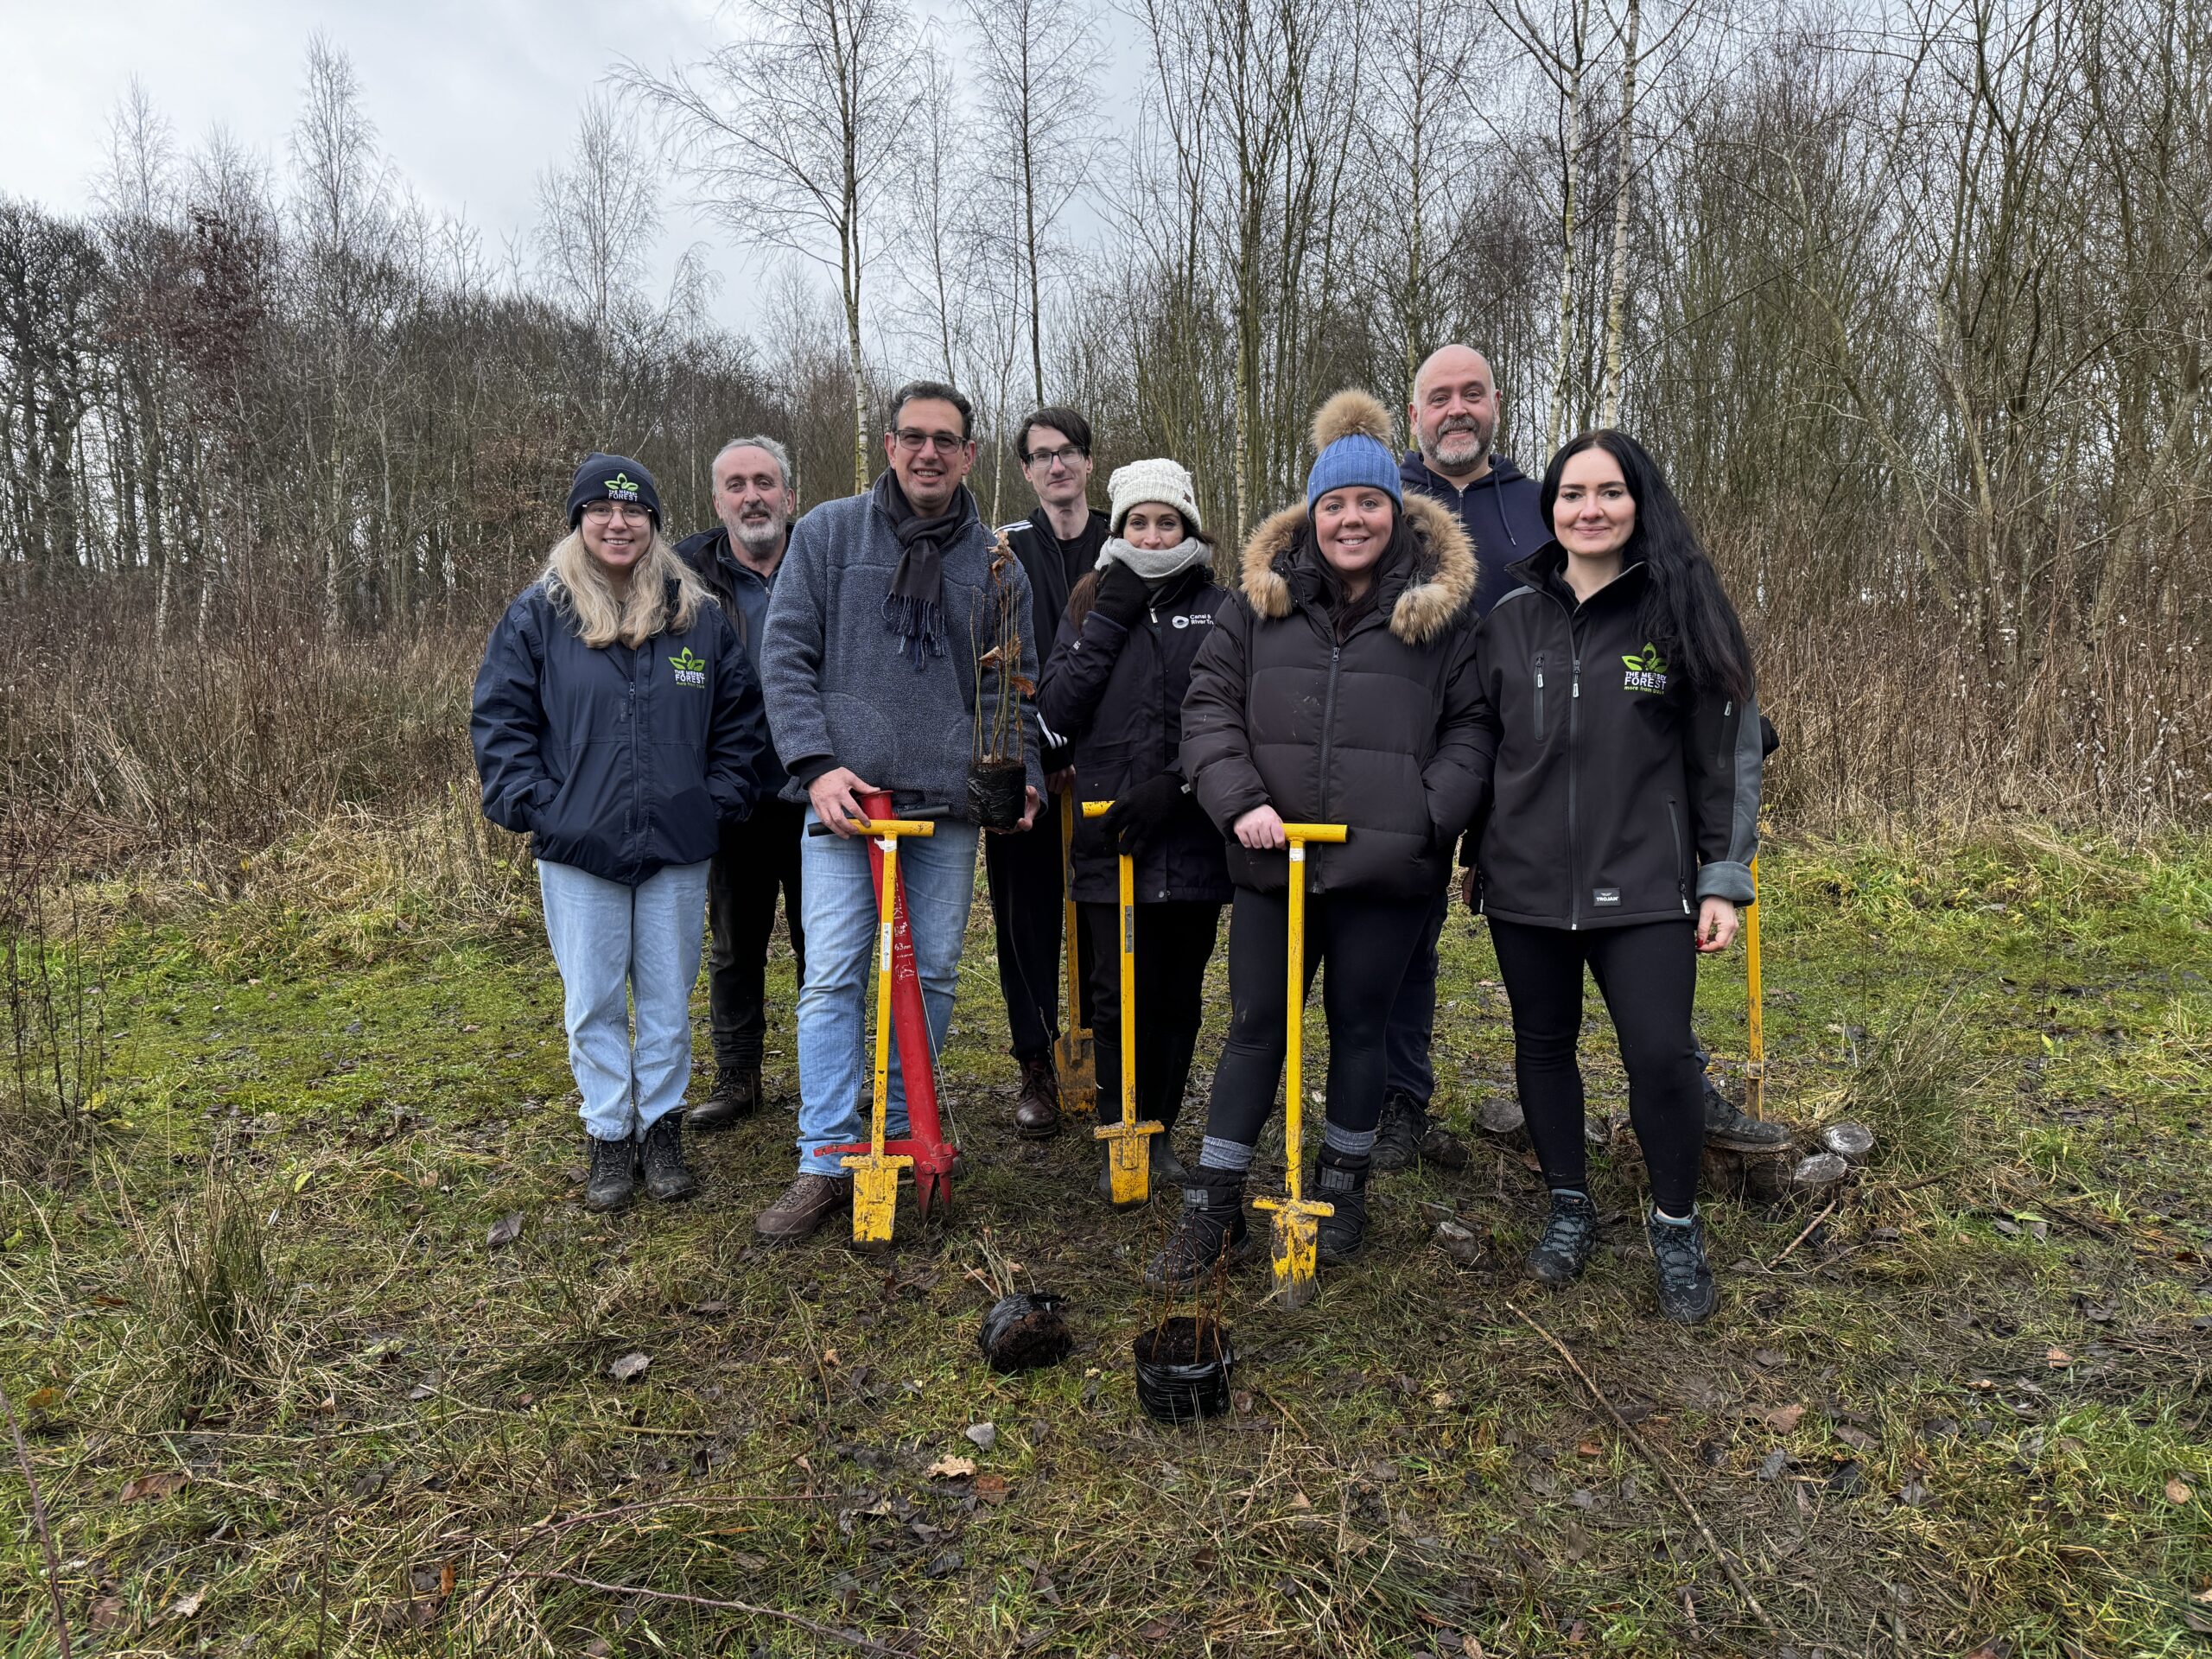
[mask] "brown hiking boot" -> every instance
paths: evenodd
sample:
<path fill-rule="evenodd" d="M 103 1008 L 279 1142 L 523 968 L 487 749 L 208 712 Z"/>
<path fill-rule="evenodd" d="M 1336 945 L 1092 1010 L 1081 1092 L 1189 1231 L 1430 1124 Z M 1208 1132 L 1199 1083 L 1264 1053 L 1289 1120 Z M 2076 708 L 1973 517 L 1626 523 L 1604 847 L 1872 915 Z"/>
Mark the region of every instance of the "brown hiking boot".
<path fill-rule="evenodd" d="M 757 1065 L 718 1067 L 713 1089 L 704 1100 L 685 1109 L 684 1123 L 695 1132 L 714 1132 L 728 1128 L 739 1121 L 749 1117 L 758 1109 L 761 1096 L 760 1068 Z"/>
<path fill-rule="evenodd" d="M 1057 1077 L 1049 1054 L 1021 1058 L 1020 1091 L 1014 1116 L 1014 1127 L 1020 1137 L 1032 1139 L 1051 1138 L 1058 1134 L 1060 1125 L 1059 1096 Z"/>
<path fill-rule="evenodd" d="M 824 1220 L 841 1209 L 849 1211 L 851 1180 L 804 1173 L 797 1176 L 786 1191 L 756 1219 L 756 1235 L 762 1242 L 771 1243 L 797 1243 L 810 1237 Z"/>

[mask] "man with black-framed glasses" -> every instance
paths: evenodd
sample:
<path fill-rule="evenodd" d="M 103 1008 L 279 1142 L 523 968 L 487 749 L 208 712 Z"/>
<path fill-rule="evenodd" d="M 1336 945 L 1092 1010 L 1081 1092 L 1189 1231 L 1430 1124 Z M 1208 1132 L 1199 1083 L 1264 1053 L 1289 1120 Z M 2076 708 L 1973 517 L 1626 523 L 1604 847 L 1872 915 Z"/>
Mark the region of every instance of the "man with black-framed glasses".
<path fill-rule="evenodd" d="M 1060 828 L 1056 813 L 1065 807 L 1064 799 L 1039 815 L 1032 830 L 990 838 L 983 853 L 995 928 L 999 979 L 1007 1013 L 1011 1048 L 1021 1071 L 1014 1126 L 1026 1138 L 1048 1138 L 1059 1129 L 1059 1095 L 1052 1053 L 1058 1027 L 1063 906 Z M 1092 433 L 1089 422 L 1074 409 L 1048 405 L 1029 412 L 1016 429 L 1014 449 L 1039 505 L 1028 518 L 1001 527 L 1028 575 L 1033 598 L 1031 639 L 1040 662 L 1049 654 L 1073 586 L 1093 566 L 1109 533 L 1107 516 L 1090 508 L 1086 493 L 1092 470 Z M 1049 787 L 1058 791 L 1071 777 L 1068 749 L 1046 731 L 1044 761 Z M 1087 968 L 1089 940 L 1079 938 Z"/>
<path fill-rule="evenodd" d="M 825 1148 L 866 1140 L 869 1047 L 864 1019 L 879 921 L 866 842 L 849 830 L 862 792 L 892 791 L 894 811 L 929 804 L 951 807 L 931 836 L 907 840 L 898 861 L 932 1050 L 942 1049 L 953 1009 L 961 949 L 971 904 L 978 829 L 969 815 L 967 786 L 977 677 L 995 543 L 964 482 L 975 458 L 969 400 L 948 384 L 918 380 L 894 393 L 883 444 L 888 464 L 868 493 L 818 505 L 793 526 L 766 616 L 762 650 L 763 691 L 776 749 L 792 780 L 785 792 L 830 833 L 802 838 L 801 907 L 807 958 L 797 1016 L 800 1094 L 797 1179 L 756 1221 L 757 1235 L 771 1243 L 802 1240 L 850 1202 L 850 1175 Z M 1025 697 L 1027 806 L 1014 834 L 1034 823 L 1043 786 L 1033 703 Z M 892 1066 L 887 1128 L 895 1137 L 907 1133 L 903 1076 Z M 1039 653 L 1024 640 L 1020 673 L 1034 683 Z M 1027 613 L 1027 578 L 1014 572 L 1015 601 Z"/>

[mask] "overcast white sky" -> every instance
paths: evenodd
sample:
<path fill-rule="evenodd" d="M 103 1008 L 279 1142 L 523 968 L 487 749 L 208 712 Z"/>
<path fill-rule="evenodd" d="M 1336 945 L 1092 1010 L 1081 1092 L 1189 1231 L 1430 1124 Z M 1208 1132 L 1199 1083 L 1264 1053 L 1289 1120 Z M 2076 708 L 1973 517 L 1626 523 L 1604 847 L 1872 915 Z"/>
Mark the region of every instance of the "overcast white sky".
<path fill-rule="evenodd" d="M 17 52 L 8 113 L 0 121 L 0 190 L 66 213 L 86 211 L 107 143 L 111 116 L 135 73 L 172 124 L 181 149 L 190 149 L 219 124 L 283 175 L 288 136 L 299 109 L 307 41 L 319 29 L 352 57 L 381 147 L 416 194 L 434 209 L 465 213 L 493 254 L 535 219 L 537 175 L 570 144 L 580 103 L 613 63 L 627 55 L 653 68 L 692 60 L 743 26 L 709 0 L 623 0 L 613 5 L 576 0 L 0 0 L 0 34 Z M 705 242 L 723 283 L 715 310 L 729 323 L 747 322 L 749 269 L 709 228 L 692 224 L 674 179 L 664 194 L 667 262 L 691 242 Z M 950 12 L 944 0 L 925 0 L 918 12 Z"/>

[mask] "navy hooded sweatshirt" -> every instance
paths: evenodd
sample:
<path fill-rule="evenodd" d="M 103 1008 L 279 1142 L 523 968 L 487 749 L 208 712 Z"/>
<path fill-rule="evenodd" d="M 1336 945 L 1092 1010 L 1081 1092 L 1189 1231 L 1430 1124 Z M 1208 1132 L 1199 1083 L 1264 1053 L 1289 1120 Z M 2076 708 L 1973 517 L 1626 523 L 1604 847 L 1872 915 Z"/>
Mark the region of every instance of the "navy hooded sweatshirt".
<path fill-rule="evenodd" d="M 1509 567 L 1534 553 L 1551 539 L 1551 529 L 1541 521 L 1539 484 L 1523 475 L 1510 458 L 1493 454 L 1489 470 L 1462 490 L 1429 468 L 1417 450 L 1408 453 L 1400 464 L 1402 486 L 1434 499 L 1456 514 L 1474 544 L 1479 570 L 1471 606 L 1478 620 L 1519 582 L 1508 573 Z"/>

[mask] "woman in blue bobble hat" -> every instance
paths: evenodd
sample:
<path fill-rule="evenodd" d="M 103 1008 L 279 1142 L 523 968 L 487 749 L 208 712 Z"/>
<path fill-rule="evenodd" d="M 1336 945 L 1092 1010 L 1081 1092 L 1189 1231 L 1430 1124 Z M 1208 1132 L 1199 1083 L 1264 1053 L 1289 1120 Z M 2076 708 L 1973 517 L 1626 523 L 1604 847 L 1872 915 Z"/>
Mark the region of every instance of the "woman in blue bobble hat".
<path fill-rule="evenodd" d="M 1390 1007 L 1479 795 L 1478 702 L 1471 652 L 1476 558 L 1457 518 L 1426 497 L 1402 495 L 1389 415 L 1372 396 L 1350 390 L 1331 397 L 1316 415 L 1306 499 L 1263 522 L 1242 555 L 1242 582 L 1198 655 L 1183 713 L 1182 765 L 1203 810 L 1225 836 L 1234 894 L 1229 951 L 1231 1027 L 1215 1072 L 1207 1128 L 1177 1232 L 1146 1270 L 1154 1284 L 1191 1282 L 1246 1241 L 1243 1190 L 1262 1127 L 1279 1090 L 1287 1042 L 1287 821 L 1345 823 L 1348 841 L 1308 852 L 1306 976 L 1324 963 L 1329 1049 L 1325 1139 L 1311 1190 L 1335 1208 L 1319 1230 L 1321 1263 L 1348 1262 L 1364 1243 L 1366 1179 L 1385 1087 L 1383 1035 Z"/>

